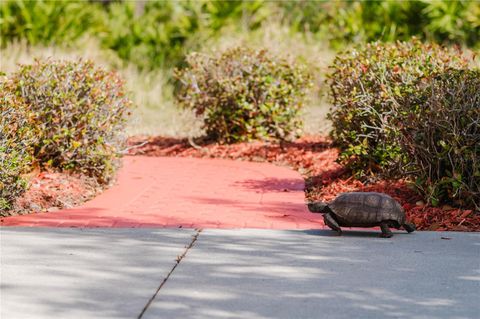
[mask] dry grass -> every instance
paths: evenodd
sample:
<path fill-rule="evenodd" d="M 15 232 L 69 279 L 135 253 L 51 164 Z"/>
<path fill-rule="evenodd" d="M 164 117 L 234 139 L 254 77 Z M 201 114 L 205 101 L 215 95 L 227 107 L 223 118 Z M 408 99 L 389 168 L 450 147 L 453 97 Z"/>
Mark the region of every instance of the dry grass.
<path fill-rule="evenodd" d="M 94 41 L 90 39 L 83 39 L 76 48 L 62 48 L 54 46 L 43 47 L 43 46 L 30 47 L 24 42 L 9 43 L 6 48 L 0 49 L 0 53 L 1 57 L 0 62 L 0 67 L 1 71 L 8 73 L 14 72 L 17 68 L 17 64 L 30 64 L 37 58 L 50 58 L 70 60 L 81 58 L 93 60 L 98 65 L 110 68 L 116 68 L 120 66 L 121 62 L 114 53 L 104 50 L 100 50 L 98 44 Z"/>
<path fill-rule="evenodd" d="M 127 81 L 127 85 L 132 94 L 132 99 L 137 107 L 127 128 L 127 134 L 131 136 L 136 135 L 158 135 L 180 137 L 197 136 L 201 134 L 201 121 L 195 118 L 194 113 L 190 110 L 182 109 L 176 106 L 173 96 L 173 88 L 167 79 L 167 75 L 160 71 L 140 72 L 134 67 L 128 67 L 120 70 L 120 72 Z"/>

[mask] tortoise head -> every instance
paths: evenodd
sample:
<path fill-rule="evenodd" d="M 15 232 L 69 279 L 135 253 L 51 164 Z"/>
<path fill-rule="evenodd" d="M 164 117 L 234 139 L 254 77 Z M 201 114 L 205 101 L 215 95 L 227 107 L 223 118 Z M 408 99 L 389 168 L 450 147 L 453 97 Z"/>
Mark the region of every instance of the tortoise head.
<path fill-rule="evenodd" d="M 328 204 L 323 202 L 308 202 L 307 205 L 310 212 L 315 213 L 327 213 L 328 211 Z"/>

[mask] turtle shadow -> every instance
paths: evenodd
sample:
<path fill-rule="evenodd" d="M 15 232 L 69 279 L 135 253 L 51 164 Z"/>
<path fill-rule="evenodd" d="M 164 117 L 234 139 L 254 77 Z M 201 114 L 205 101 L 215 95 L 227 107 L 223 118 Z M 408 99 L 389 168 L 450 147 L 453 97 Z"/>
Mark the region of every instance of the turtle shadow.
<path fill-rule="evenodd" d="M 381 232 L 378 230 L 373 229 L 371 230 L 362 230 L 346 229 L 342 229 L 342 235 L 340 235 L 335 231 L 327 229 L 319 230 L 309 229 L 311 230 L 301 230 L 301 232 L 307 235 L 313 236 L 332 237 L 339 237 L 337 238 L 346 237 L 371 238 L 380 238 Z M 396 236 L 407 235 L 411 235 L 406 232 L 400 231 L 393 231 L 394 236 L 390 238 L 395 238 Z M 387 239 L 389 238 L 384 238 Z"/>

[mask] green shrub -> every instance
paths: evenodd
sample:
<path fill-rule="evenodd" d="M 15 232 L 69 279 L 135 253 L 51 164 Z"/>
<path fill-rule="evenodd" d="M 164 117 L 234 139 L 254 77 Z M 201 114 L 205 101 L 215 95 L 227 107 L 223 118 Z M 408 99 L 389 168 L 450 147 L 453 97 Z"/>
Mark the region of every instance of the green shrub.
<path fill-rule="evenodd" d="M 400 40 L 407 41 L 413 36 L 437 43 L 465 45 L 471 47 L 480 47 L 480 3 L 476 1 L 420 1 L 340 1 L 323 3 L 324 10 L 309 10 L 325 17 L 320 23 L 327 32 L 326 37 L 333 47 L 343 47 L 352 43 L 356 43 L 376 41 L 393 41 Z"/>
<path fill-rule="evenodd" d="M 397 124 L 401 130 L 401 143 L 403 151 L 407 153 L 412 162 L 409 171 L 416 179 L 416 185 L 429 201 L 435 205 L 443 201 L 455 201 L 461 205 L 474 205 L 480 210 L 480 70 L 453 70 L 437 76 L 420 92 L 414 97 L 409 98 L 405 106 L 405 111 Z"/>
<path fill-rule="evenodd" d="M 222 142 L 229 143 L 254 139 L 267 139 L 271 138 L 283 140 L 297 134 L 301 124 L 298 116 L 302 106 L 304 96 L 310 84 L 310 76 L 304 67 L 269 55 L 266 50 L 254 50 L 247 48 L 236 47 L 225 51 L 215 56 L 210 56 L 205 54 L 193 53 L 187 57 L 188 66 L 184 69 L 176 72 L 176 76 L 180 83 L 177 99 L 181 105 L 195 110 L 196 114 L 204 117 L 204 127 L 209 138 Z"/>
<path fill-rule="evenodd" d="M 93 62 L 80 60 L 75 62 L 70 61 L 38 60 L 32 65 L 21 65 L 16 73 L 11 76 L 14 87 L 15 93 L 22 98 L 29 107 L 31 127 L 35 132 L 37 139 L 34 145 L 33 156 L 40 165 L 78 171 L 97 177 L 100 182 L 105 182 L 111 177 L 114 171 L 114 164 L 120 146 L 125 116 L 128 112 L 131 104 L 125 93 L 123 82 L 116 74 L 94 66 Z"/>
<path fill-rule="evenodd" d="M 3 79 L 0 83 L 0 216 L 4 215 L 3 213 L 10 208 L 15 198 L 22 194 L 26 187 L 26 182 L 21 175 L 27 172 L 31 163 L 31 147 L 34 140 L 33 132 L 30 128 L 28 109 L 21 98 L 14 94 L 10 83 Z"/>
<path fill-rule="evenodd" d="M 105 22 L 107 32 L 100 34 L 103 46 L 115 51 L 122 60 L 132 62 L 142 69 L 152 69 L 158 67 L 171 67 L 179 63 L 185 53 L 185 49 L 190 38 L 199 29 L 199 12 L 195 11 L 195 6 L 189 2 L 155 1 L 157 2 L 145 2 L 142 13 L 136 12 L 135 3 L 131 2 L 112 4 L 108 9 L 108 18 Z"/>
<path fill-rule="evenodd" d="M 332 71 L 329 75 L 327 81 L 330 87 L 330 95 L 333 105 L 328 117 L 333 123 L 332 137 L 341 150 L 340 161 L 349 167 L 359 176 L 380 172 L 386 175 L 394 175 L 399 172 L 406 159 L 398 142 L 399 130 L 391 123 L 398 115 L 398 106 L 403 96 L 412 94 L 416 91 L 415 86 L 418 81 L 427 78 L 433 74 L 440 73 L 449 68 L 463 68 L 467 63 L 461 56 L 461 52 L 446 49 L 434 44 L 424 44 L 417 39 L 407 42 L 399 42 L 392 44 L 372 43 L 358 49 L 351 50 L 338 55 L 331 66 Z"/>
<path fill-rule="evenodd" d="M 83 36 L 88 33 L 94 34 L 102 28 L 102 22 L 103 18 L 102 13 L 98 4 L 76 1 L 63 0 L 57 1 L 38 0 L 34 1 L 18 0 L 7 0 L 0 3 L 0 44 L 3 48 L 9 41 L 19 41 L 23 40 L 32 45 L 39 45 L 37 44 L 50 45 L 54 44 L 61 45 L 69 45 Z"/>
<path fill-rule="evenodd" d="M 202 0 L 198 1 L 148 1 L 140 5 L 133 2 L 113 3 L 108 8 L 108 18 L 106 22 L 106 32 L 100 34 L 104 46 L 115 51 L 121 59 L 132 62 L 143 69 L 165 68 L 167 69 L 182 65 L 187 52 L 199 49 L 206 39 L 217 36 L 224 27 L 241 25 L 249 29 L 257 29 L 269 13 L 261 13 L 264 4 L 262 0 L 245 1 L 221 1 Z"/>

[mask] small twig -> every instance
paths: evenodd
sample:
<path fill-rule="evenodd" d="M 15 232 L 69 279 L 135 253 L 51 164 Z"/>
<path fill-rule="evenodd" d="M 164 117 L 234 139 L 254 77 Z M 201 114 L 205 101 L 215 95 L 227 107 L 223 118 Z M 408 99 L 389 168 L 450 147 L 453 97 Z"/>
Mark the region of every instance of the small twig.
<path fill-rule="evenodd" d="M 188 139 L 189 144 L 194 148 L 198 150 L 200 150 L 208 153 L 208 148 L 205 148 L 200 146 L 194 142 L 193 137 L 189 136 Z"/>
<path fill-rule="evenodd" d="M 118 152 L 118 154 L 123 154 L 121 155 L 128 154 L 128 150 L 129 151 L 132 149 L 139 148 L 149 143 L 149 141 L 145 141 L 139 144 L 128 147 L 123 150 Z"/>
<path fill-rule="evenodd" d="M 193 137 L 189 136 L 188 139 L 189 144 L 196 149 L 200 149 L 199 150 L 203 148 L 201 147 L 197 144 L 194 142 Z"/>

